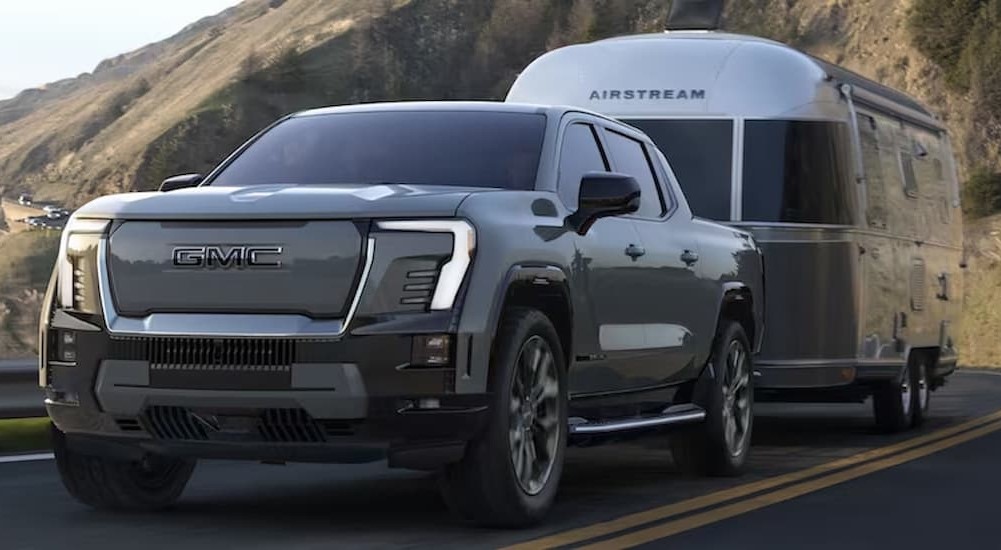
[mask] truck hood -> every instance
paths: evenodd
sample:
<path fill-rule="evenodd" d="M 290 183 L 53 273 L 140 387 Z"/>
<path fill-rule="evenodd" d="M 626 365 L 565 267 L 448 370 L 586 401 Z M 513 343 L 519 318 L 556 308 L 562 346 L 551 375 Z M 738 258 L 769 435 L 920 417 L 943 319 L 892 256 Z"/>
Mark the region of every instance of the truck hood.
<path fill-rule="evenodd" d="M 459 205 L 470 193 L 488 191 L 492 189 L 468 187 L 389 184 L 385 185 L 267 185 L 244 187 L 223 187 L 209 186 L 166 192 L 148 192 L 111 195 L 94 200 L 76 211 L 74 217 L 131 220 L 150 220 L 313 219 L 404 217 L 453 217 Z"/>

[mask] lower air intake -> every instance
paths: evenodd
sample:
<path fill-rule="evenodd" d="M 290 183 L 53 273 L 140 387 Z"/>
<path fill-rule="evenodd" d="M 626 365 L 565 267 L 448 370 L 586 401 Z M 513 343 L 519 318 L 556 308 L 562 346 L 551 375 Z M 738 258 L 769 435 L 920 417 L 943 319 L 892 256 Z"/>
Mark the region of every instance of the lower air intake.
<path fill-rule="evenodd" d="M 197 411 L 181 407 L 155 406 L 147 408 L 142 420 L 155 439 L 178 441 L 225 441 L 287 443 L 323 443 L 328 434 L 334 435 L 330 427 L 315 420 L 306 411 L 299 409 L 266 409 L 242 413 Z"/>

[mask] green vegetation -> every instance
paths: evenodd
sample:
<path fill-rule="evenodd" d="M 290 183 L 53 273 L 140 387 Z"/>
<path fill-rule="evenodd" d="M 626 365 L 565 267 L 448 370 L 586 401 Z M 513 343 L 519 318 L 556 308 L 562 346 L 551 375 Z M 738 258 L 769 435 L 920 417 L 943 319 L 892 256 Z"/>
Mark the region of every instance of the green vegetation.
<path fill-rule="evenodd" d="M 972 175 L 963 187 L 963 207 L 964 213 L 972 218 L 980 218 L 1001 211 L 1001 173 L 991 173 L 984 170 L 980 170 Z"/>
<path fill-rule="evenodd" d="M 37 322 L 43 295 L 52 271 L 59 244 L 59 233 L 44 231 L 28 231 L 0 237 L 0 357 L 24 357 L 36 353 Z"/>
<path fill-rule="evenodd" d="M 49 418 L 33 418 L 35 419 L 11 420 L 0 420 L 0 453 L 5 453 L 44 450 L 50 448 L 49 423 Z"/>
<path fill-rule="evenodd" d="M 911 15 L 910 22 L 915 47 L 944 70 L 948 82 L 954 87 L 968 89 L 970 82 L 970 67 L 965 52 L 971 47 L 969 31 L 977 21 L 981 11 L 987 4 L 987 0 L 918 0 L 915 4 Z"/>
<path fill-rule="evenodd" d="M 9 291 L 28 289 L 39 291 L 44 291 L 52 271 L 59 244 L 59 236 L 58 232 L 42 231 L 27 231 L 7 236 L 0 240 L 0 296 L 7 296 Z"/>
<path fill-rule="evenodd" d="M 969 143 L 971 149 L 966 156 L 977 164 L 994 164 L 998 139 L 1001 132 L 1001 0 L 916 0 L 909 21 L 914 46 L 942 69 L 948 87 L 953 91 L 967 95 L 978 120 L 977 128 L 973 129 L 976 143 Z M 975 218 L 1001 211 L 1001 177 L 982 167 L 976 169 L 967 186 L 964 209 Z"/>

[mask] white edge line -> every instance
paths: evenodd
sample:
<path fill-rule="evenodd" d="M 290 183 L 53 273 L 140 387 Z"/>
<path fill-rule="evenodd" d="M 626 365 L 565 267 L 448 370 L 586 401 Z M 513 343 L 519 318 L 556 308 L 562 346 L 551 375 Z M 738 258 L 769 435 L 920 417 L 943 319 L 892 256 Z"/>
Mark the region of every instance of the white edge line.
<path fill-rule="evenodd" d="M 28 454 L 5 456 L 0 456 L 0 464 L 9 463 L 30 462 L 37 461 L 50 460 L 54 459 L 53 453 L 36 453 L 34 454 Z"/>

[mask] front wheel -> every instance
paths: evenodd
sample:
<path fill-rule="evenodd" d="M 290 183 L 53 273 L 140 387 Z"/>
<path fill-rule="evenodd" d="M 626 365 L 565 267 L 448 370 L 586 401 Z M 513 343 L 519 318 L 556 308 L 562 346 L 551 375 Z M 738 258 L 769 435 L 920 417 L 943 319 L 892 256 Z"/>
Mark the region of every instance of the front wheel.
<path fill-rule="evenodd" d="M 120 461 L 102 457 L 81 454 L 69 448 L 64 434 L 53 425 L 52 430 L 54 455 L 61 479 L 68 492 L 77 500 L 96 509 L 122 511 L 156 511 L 169 507 L 180 497 L 196 466 L 194 461 L 149 455 L 138 461 Z"/>
<path fill-rule="evenodd" d="M 744 331 L 739 323 L 728 321 L 722 325 L 716 339 L 710 360 L 696 386 L 696 397 L 706 409 L 706 419 L 702 426 L 675 434 L 671 439 L 672 455 L 677 466 L 684 472 L 690 474 L 718 476 L 733 476 L 742 473 L 749 455 L 751 435 L 753 426 L 753 364 L 748 341 Z"/>
<path fill-rule="evenodd" d="M 552 505 L 561 476 L 568 433 L 566 375 L 565 360 L 556 331 L 547 317 L 539 311 L 519 308 L 507 312 L 498 333 L 498 339 L 490 367 L 492 403 L 487 425 L 482 433 L 467 445 L 466 453 L 460 462 L 448 466 L 441 476 L 441 487 L 446 501 L 453 512 L 466 519 L 480 524 L 512 527 L 529 525 L 542 519 Z"/>

